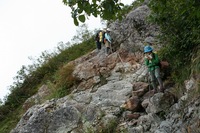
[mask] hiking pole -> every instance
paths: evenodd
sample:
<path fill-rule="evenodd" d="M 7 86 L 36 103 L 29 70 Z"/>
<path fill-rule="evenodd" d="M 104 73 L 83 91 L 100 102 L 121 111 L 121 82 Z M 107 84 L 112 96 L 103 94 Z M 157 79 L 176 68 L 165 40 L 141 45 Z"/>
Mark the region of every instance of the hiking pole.
<path fill-rule="evenodd" d="M 124 64 L 121 57 L 118 52 L 116 52 L 124 68 L 125 68 Z M 113 53 L 112 48 L 112 44 L 110 42 L 110 48 L 112 53 Z"/>
<path fill-rule="evenodd" d="M 117 51 L 117 55 L 118 55 L 121 62 L 124 68 L 125 68 L 124 64 L 121 57 Z"/>

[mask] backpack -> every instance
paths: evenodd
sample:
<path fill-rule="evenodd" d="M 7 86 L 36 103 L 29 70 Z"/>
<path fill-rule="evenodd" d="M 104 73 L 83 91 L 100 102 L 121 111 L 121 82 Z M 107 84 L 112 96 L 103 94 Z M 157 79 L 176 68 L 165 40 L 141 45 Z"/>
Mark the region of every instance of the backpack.
<path fill-rule="evenodd" d="M 169 65 L 168 61 L 164 60 L 160 61 L 159 60 L 159 65 L 160 69 L 165 69 L 169 67 Z"/>
<path fill-rule="evenodd" d="M 160 60 L 159 58 L 159 62 L 158 65 L 160 68 L 161 69 L 165 69 L 169 67 L 169 65 L 168 61 L 164 60 Z M 155 53 L 153 53 L 153 58 L 155 58 Z"/>
<path fill-rule="evenodd" d="M 97 32 L 95 36 L 95 40 L 98 41 L 100 41 L 100 36 L 99 38 L 100 32 L 104 33 L 102 35 L 102 43 L 105 44 L 105 33 L 107 33 L 100 30 L 98 31 Z"/>

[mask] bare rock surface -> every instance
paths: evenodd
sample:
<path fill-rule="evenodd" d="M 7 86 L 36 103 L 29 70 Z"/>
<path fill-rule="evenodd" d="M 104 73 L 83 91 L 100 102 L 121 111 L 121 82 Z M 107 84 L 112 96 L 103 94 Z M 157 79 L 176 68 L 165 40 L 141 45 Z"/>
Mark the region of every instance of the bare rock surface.
<path fill-rule="evenodd" d="M 43 101 L 42 97 L 50 93 L 49 89 L 44 84 L 37 94 L 31 97 L 23 104 L 26 111 L 17 125 L 10 133 L 84 133 L 91 132 L 100 133 L 103 129 L 108 131 L 114 127 L 116 128 L 116 132 L 139 133 L 195 133 L 200 132 L 199 124 L 200 126 L 200 98 L 194 99 L 186 106 L 185 101 L 190 98 L 188 93 L 197 87 L 199 79 L 190 79 L 184 83 L 188 91 L 184 96 L 177 100 L 177 98 L 168 90 L 164 93 L 153 94 L 149 85 L 147 77 L 147 69 L 144 65 L 143 60 L 143 53 L 141 52 L 144 46 L 143 42 L 148 40 L 156 42 L 156 37 L 159 33 L 159 29 L 158 26 L 147 23 L 146 18 L 150 12 L 148 6 L 144 4 L 129 13 L 122 22 L 117 21 L 109 25 L 113 31 L 111 35 L 114 39 L 114 48 L 118 48 L 112 54 L 106 55 L 103 49 L 98 53 L 93 51 L 69 63 L 74 64 L 75 67 L 73 75 L 81 80 L 81 82 L 74 90 L 71 94 L 59 99 L 54 99 Z M 32 102 L 31 106 L 28 105 Z"/>

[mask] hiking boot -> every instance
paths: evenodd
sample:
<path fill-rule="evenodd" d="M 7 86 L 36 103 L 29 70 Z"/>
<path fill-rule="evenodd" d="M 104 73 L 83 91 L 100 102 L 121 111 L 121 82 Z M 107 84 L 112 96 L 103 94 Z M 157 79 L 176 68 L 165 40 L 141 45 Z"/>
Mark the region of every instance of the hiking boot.
<path fill-rule="evenodd" d="M 164 93 L 164 89 L 162 88 L 161 87 L 160 92 Z"/>
<path fill-rule="evenodd" d="M 159 87 L 159 92 L 165 93 L 164 92 L 164 88 L 163 87 Z"/>

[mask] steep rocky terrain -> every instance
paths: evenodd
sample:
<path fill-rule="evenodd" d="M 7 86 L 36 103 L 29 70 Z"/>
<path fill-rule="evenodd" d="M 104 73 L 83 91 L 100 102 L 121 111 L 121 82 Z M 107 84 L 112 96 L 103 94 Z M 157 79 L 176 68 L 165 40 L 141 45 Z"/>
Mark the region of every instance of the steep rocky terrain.
<path fill-rule="evenodd" d="M 147 70 L 143 63 L 143 49 L 145 40 L 153 41 L 154 43 L 153 47 L 157 50 L 161 47 L 156 37 L 159 33 L 159 28 L 158 26 L 147 23 L 146 18 L 150 12 L 149 8 L 145 4 L 130 12 L 122 22 L 117 21 L 109 25 L 112 30 L 112 36 L 114 40 L 113 46 L 114 52 L 108 56 L 105 53 L 105 47 L 99 52 L 94 51 L 69 63 L 65 66 L 72 64 L 75 66 L 73 75 L 81 80 L 80 85 L 72 87 L 74 91 L 71 94 L 59 99 L 52 99 L 41 103 L 44 97 L 49 94 L 51 90 L 45 85 L 40 88 L 37 94 L 28 99 L 24 104 L 24 108 L 27 110 L 15 128 L 10 133 L 86 133 L 95 132 L 93 133 L 103 132 L 110 133 L 114 132 L 125 133 L 123 132 L 132 133 L 195 133 L 200 132 L 200 100 L 198 97 L 192 100 L 188 103 L 186 102 L 189 97 L 187 93 L 179 99 L 169 90 L 173 90 L 173 86 L 165 84 L 166 88 L 165 92 L 153 94 L 148 82 L 148 75 Z M 200 78 L 194 77 L 185 82 L 185 88 L 189 91 L 196 89 L 199 79 Z M 29 108 L 29 103 L 34 101 L 35 105 Z"/>

